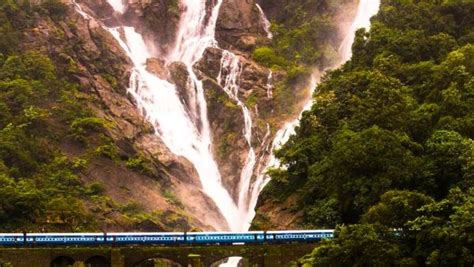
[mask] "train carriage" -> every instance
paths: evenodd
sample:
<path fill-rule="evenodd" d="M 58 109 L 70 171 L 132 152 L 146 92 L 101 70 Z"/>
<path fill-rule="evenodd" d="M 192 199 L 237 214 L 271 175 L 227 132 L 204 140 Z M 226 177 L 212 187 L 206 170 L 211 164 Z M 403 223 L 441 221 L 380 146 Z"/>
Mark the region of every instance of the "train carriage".
<path fill-rule="evenodd" d="M 185 237 L 184 233 L 180 232 L 166 232 L 162 233 L 108 233 L 107 238 L 108 242 L 111 242 L 118 245 L 137 245 L 141 244 L 158 245 L 181 244 L 185 242 Z"/>
<path fill-rule="evenodd" d="M 253 231 L 251 232 L 193 232 L 187 234 L 187 243 L 196 244 L 222 244 L 245 243 L 254 243 L 261 242 L 265 239 L 263 231 Z"/>
<path fill-rule="evenodd" d="M 135 245 L 181 245 L 185 244 L 192 245 L 214 245 L 237 244 L 289 243 L 294 242 L 318 242 L 325 239 L 330 239 L 334 237 L 334 230 L 294 230 L 292 231 L 274 231 L 226 232 L 192 232 L 188 233 L 184 232 L 144 233 L 26 233 L 0 234 L 0 246 L 20 246 L 24 245 L 39 246 L 80 246 L 93 245 L 97 246 L 104 245 L 122 246 Z"/>
<path fill-rule="evenodd" d="M 13 246 L 20 245 L 24 243 L 24 234 L 20 233 L 2 234 L 0 232 L 0 246 Z"/>
<path fill-rule="evenodd" d="M 33 245 L 42 245 L 51 246 L 64 245 L 68 246 L 79 245 L 96 245 L 104 243 L 104 233 L 34 233 L 30 234 L 26 234 L 26 243 Z"/>
<path fill-rule="evenodd" d="M 266 232 L 267 239 L 274 242 L 315 242 L 327 239 L 333 238 L 334 230 L 295 230 L 293 231 L 270 231 Z"/>

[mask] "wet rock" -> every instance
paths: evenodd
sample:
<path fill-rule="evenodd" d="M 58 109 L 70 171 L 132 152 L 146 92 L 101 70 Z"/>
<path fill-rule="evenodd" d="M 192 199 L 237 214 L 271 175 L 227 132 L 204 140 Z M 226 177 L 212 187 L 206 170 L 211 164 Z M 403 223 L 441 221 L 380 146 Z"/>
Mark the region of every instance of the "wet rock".
<path fill-rule="evenodd" d="M 161 79 L 166 79 L 168 75 L 168 70 L 166 69 L 164 61 L 156 58 L 148 58 L 146 61 L 146 70 L 151 73 L 155 74 L 157 76 Z"/>
<path fill-rule="evenodd" d="M 194 70 L 198 70 L 204 73 L 209 77 L 216 78 L 219 74 L 221 67 L 222 49 L 218 48 L 210 47 L 205 50 L 205 51 L 201 60 L 196 63 L 193 67 Z"/>
<path fill-rule="evenodd" d="M 217 23 L 216 34 L 217 39 L 222 46 L 227 48 L 236 47 L 245 51 L 250 51 L 257 45 L 267 41 L 265 29 L 263 27 L 260 22 L 260 13 L 257 8 L 254 0 L 224 0 L 222 4 Z"/>
<path fill-rule="evenodd" d="M 182 102 L 188 111 L 189 115 L 196 120 L 199 116 L 197 111 L 198 107 L 196 106 L 195 95 L 194 89 L 190 83 L 189 74 L 187 67 L 184 63 L 180 62 L 174 62 L 169 65 L 170 78 L 171 82 L 176 85 L 177 92 Z"/>
<path fill-rule="evenodd" d="M 110 5 L 107 0 L 82 0 L 80 1 L 76 1 L 79 3 L 84 4 L 83 7 L 84 11 L 85 11 L 89 14 L 93 15 L 94 18 L 99 20 L 103 22 L 110 27 L 115 26 L 119 24 L 118 17 L 114 16 L 115 11 L 114 10 Z"/>

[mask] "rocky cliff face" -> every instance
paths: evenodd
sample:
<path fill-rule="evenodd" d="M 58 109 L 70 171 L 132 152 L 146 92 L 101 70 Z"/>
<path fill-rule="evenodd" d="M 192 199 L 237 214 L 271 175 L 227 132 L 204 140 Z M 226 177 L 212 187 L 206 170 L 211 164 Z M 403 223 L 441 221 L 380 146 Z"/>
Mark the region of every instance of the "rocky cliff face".
<path fill-rule="evenodd" d="M 257 46 L 268 42 L 267 36 L 264 27 L 261 23 L 261 15 L 254 0 L 246 0 L 242 1 L 236 0 L 224 0 L 222 5 L 217 24 L 217 29 L 216 37 L 220 45 L 224 48 L 232 48 L 244 51 L 250 51 Z"/>
<path fill-rule="evenodd" d="M 202 229 L 211 229 L 216 226 L 207 225 L 205 221 L 198 219 L 206 217 L 225 225 L 211 200 L 201 192 L 201 187 L 195 170 L 191 163 L 185 159 L 172 154 L 155 133 L 151 124 L 144 118 L 127 92 L 132 65 L 114 38 L 102 27 L 102 23 L 112 25 L 120 18 L 114 17 L 112 8 L 104 1 L 84 1 L 80 6 L 86 12 L 95 16 L 86 19 L 77 12 L 77 6 L 68 3 L 66 20 L 55 22 L 48 17 L 38 17 L 37 26 L 26 31 L 22 50 L 36 50 L 51 55 L 59 67 L 74 64 L 75 68 L 70 78 L 80 83 L 81 92 L 89 98 L 89 108 L 93 111 L 94 115 L 107 121 L 113 126 L 108 129 L 106 135 L 112 139 L 118 151 L 119 159 L 110 159 L 106 157 L 95 158 L 81 174 L 84 183 L 99 182 L 104 185 L 106 195 L 120 206 L 133 205 L 149 214 L 154 214 L 154 220 L 142 219 L 124 220 L 122 212 L 116 209 L 109 210 L 107 215 L 100 215 L 108 218 L 105 226 L 109 230 L 188 230 L 194 227 Z M 87 148 L 79 143 L 66 139 L 61 144 L 61 151 L 72 158 L 87 154 Z M 137 158 L 143 158 L 144 165 L 141 169 L 130 167 L 127 162 Z M 144 10 L 152 7 L 153 3 L 144 4 Z M 169 38 L 161 36 L 155 38 Z"/>
<path fill-rule="evenodd" d="M 249 107 L 253 123 L 253 146 L 258 159 L 257 166 L 262 165 L 268 155 L 268 148 L 271 142 L 271 135 L 283 122 L 271 121 L 279 115 L 273 112 L 273 101 L 268 95 L 270 70 L 254 62 L 251 57 L 251 52 L 256 46 L 269 43 L 266 32 L 261 23 L 262 19 L 254 1 L 243 1 L 225 0 L 222 4 L 217 22 L 216 35 L 220 47 L 230 49 L 240 60 L 241 74 L 237 83 L 239 87 L 238 98 Z M 223 52 L 220 48 L 209 48 L 194 68 L 199 77 L 203 81 L 208 108 L 213 140 L 213 151 L 226 187 L 237 200 L 238 194 L 238 187 L 241 177 L 241 173 L 247 159 L 249 148 L 242 131 L 244 120 L 241 108 L 223 91 L 223 84 L 218 82 L 218 77 L 224 79 L 230 74 L 220 70 Z M 173 43 L 176 32 L 176 27 L 182 7 L 169 1 L 129 1 L 128 6 L 123 15 L 115 14 L 106 3 L 86 0 L 81 2 L 81 6 L 105 25 L 113 26 L 118 21 L 133 26 L 143 34 L 149 42 L 155 43 L 157 58 L 147 60 L 148 69 L 160 77 L 165 78 L 176 85 L 182 101 L 189 107 L 192 93 L 188 91 L 188 71 L 182 63 L 177 62 L 164 66 L 163 57 Z M 199 183 L 195 169 L 184 159 L 173 156 L 156 136 L 146 135 L 137 139 L 133 146 L 161 163 L 172 177 L 170 179 L 176 178 L 181 182 L 173 190 L 184 205 L 185 210 L 199 218 L 206 211 L 210 214 L 215 213 L 215 222 L 220 220 L 215 212 L 212 204 L 203 209 L 202 204 L 195 204 L 208 202 L 203 195 L 197 192 L 192 193 L 192 188 L 199 189 Z M 283 74 L 273 76 L 276 83 Z M 125 85 L 127 79 L 126 74 L 120 81 Z M 211 8 L 214 3 L 209 0 L 208 4 Z M 253 179 L 259 174 L 255 171 Z"/>
<path fill-rule="evenodd" d="M 155 44 L 160 44 L 155 46 L 158 54 L 166 54 L 169 50 L 175 40 L 176 36 L 177 26 L 179 22 L 180 15 L 183 11 L 178 0 L 140 0 L 138 1 L 128 0 L 126 12 L 124 14 L 122 18 L 128 24 L 141 30 L 147 40 Z"/>
<path fill-rule="evenodd" d="M 57 23 L 44 18 L 37 28 L 31 30 L 24 45 L 26 49 L 42 50 L 54 57 L 65 55 L 58 62 L 71 60 L 78 65 L 72 77 L 80 83 L 83 92 L 91 98 L 89 104 L 95 115 L 108 121 L 113 125 L 107 133 L 117 147 L 121 158 L 128 159 L 143 158 L 147 171 L 130 168 L 126 163 L 104 158 L 96 159 L 82 175 L 84 182 L 102 181 L 108 195 L 115 201 L 125 204 L 129 202 L 135 203 L 149 213 L 162 214 L 163 222 L 136 221 L 134 225 L 122 226 L 119 219 L 111 223 L 119 229 L 147 227 L 147 229 L 162 228 L 178 230 L 187 230 L 193 227 L 204 229 L 218 229 L 226 223 L 213 202 L 203 192 L 195 167 L 185 158 L 174 155 L 154 131 L 153 127 L 144 117 L 131 96 L 127 93 L 132 65 L 122 49 L 106 28 L 121 25 L 132 26 L 143 35 L 147 43 L 152 44 L 154 57 L 147 60 L 147 71 L 176 85 L 180 98 L 187 108 L 192 111 L 192 92 L 189 85 L 189 69 L 181 62 L 166 62 L 166 56 L 175 43 L 177 30 L 184 7 L 176 0 L 133 0 L 123 1 L 126 7 L 123 14 L 116 13 L 107 1 L 78 0 L 68 4 L 68 20 Z M 272 70 L 257 63 L 252 56 L 254 48 L 272 44 L 262 22 L 262 16 L 254 0 L 223 0 L 215 29 L 218 47 L 208 48 L 201 59 L 193 66 L 194 71 L 203 83 L 212 133 L 212 148 L 225 186 L 237 202 L 242 171 L 246 163 L 249 151 L 249 146 L 243 132 L 245 121 L 242 109 L 234 98 L 224 91 L 224 80 L 231 74 L 229 69 L 222 66 L 227 48 L 238 59 L 239 74 L 236 84 L 238 88 L 236 98 L 248 108 L 252 123 L 252 147 L 255 152 L 256 160 L 251 179 L 255 180 L 262 170 L 269 155 L 274 134 L 288 119 L 295 118 L 309 89 L 308 83 L 302 82 L 291 89 L 294 94 L 305 96 L 296 101 L 289 101 L 287 110 L 276 108 L 273 92 L 287 77 L 286 71 L 279 69 Z M 72 142 L 64 142 L 63 151 L 72 157 L 84 153 L 84 148 Z M 284 3 L 272 5 L 263 1 L 262 7 L 278 18 Z M 209 14 L 216 1 L 208 0 L 207 5 L 209 20 Z"/>

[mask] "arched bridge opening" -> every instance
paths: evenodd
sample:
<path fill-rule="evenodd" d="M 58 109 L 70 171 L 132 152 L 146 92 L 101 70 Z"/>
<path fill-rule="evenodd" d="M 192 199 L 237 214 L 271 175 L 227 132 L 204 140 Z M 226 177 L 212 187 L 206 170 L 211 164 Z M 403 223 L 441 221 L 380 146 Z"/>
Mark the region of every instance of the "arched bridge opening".
<path fill-rule="evenodd" d="M 257 266 L 256 264 L 252 262 L 249 258 L 240 256 L 229 256 L 231 257 L 227 257 L 217 260 L 210 265 L 210 267 L 217 267 L 221 266 L 228 267 L 235 267 L 233 266 L 242 267 L 250 267 Z"/>
<path fill-rule="evenodd" d="M 73 258 L 65 256 L 59 256 L 57 257 L 51 261 L 50 267 L 71 267 L 73 266 L 75 262 Z"/>
<path fill-rule="evenodd" d="M 111 265 L 109 261 L 106 257 L 97 255 L 89 258 L 85 261 L 85 267 L 111 267 Z"/>

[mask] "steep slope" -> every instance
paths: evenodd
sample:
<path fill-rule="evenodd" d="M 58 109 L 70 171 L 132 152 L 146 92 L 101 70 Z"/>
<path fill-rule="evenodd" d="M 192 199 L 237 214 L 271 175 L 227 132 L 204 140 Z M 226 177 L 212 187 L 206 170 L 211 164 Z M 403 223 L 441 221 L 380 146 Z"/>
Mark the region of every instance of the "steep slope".
<path fill-rule="evenodd" d="M 148 230 L 189 229 L 193 224 L 189 223 L 180 203 L 169 188 L 178 181 L 175 177 L 184 177 L 179 170 L 188 168 L 189 164 L 172 155 L 155 135 L 152 127 L 138 112 L 126 92 L 131 64 L 111 36 L 93 20 L 85 21 L 72 6 L 50 1 L 40 5 L 18 4 L 3 1 L 1 8 L 3 34 L 10 37 L 2 43 L 2 107 L 6 108 L 2 114 L 2 165 L 2 187 L 10 197 L 2 199 L 1 214 L 9 220 L 2 220 L 2 228 L 9 231 L 25 229 L 34 230 L 126 230 L 139 229 Z M 26 81 L 34 87 L 45 86 L 49 91 L 41 93 L 36 89 L 28 93 L 37 99 L 27 96 L 28 101 L 21 103 L 18 97 L 23 97 L 17 83 Z M 35 197 L 41 199 L 26 209 L 26 201 L 35 201 Z M 23 134 L 28 142 L 24 143 L 18 134 Z M 47 74 L 35 74 L 41 71 L 49 70 Z M 26 114 L 24 120 L 18 114 Z M 11 188 L 15 182 L 17 189 Z M 27 67 L 31 63 L 39 64 Z M 25 188 L 30 183 L 32 188 Z"/>

